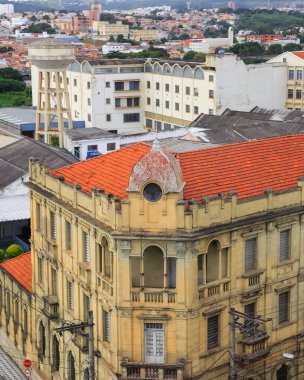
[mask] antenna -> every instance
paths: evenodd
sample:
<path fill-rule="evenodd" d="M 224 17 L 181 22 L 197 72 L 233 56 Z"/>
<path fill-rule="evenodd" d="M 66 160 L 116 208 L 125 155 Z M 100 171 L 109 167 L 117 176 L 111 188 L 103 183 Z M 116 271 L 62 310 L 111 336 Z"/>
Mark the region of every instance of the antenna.
<path fill-rule="evenodd" d="M 188 11 L 189 9 L 190 11 L 191 1 L 186 1 Z"/>

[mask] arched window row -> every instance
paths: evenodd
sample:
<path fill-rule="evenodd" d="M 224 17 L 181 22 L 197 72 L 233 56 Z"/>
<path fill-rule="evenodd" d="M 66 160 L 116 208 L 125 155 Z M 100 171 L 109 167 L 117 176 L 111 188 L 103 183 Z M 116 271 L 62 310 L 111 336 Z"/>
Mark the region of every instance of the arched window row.
<path fill-rule="evenodd" d="M 168 257 L 166 258 L 162 250 L 156 246 L 150 246 L 144 250 L 142 257 L 136 256 L 131 257 L 131 270 L 132 286 L 135 287 L 158 288 L 176 288 L 176 258 L 172 257 Z"/>
<path fill-rule="evenodd" d="M 204 72 L 202 68 L 201 67 L 197 67 L 193 69 L 189 66 L 181 67 L 178 63 L 171 67 L 167 62 L 163 65 L 157 62 L 153 64 L 149 63 L 148 61 L 145 65 L 144 71 L 147 72 L 154 73 L 160 75 L 171 75 L 180 77 L 191 78 L 199 79 L 203 80 L 204 78 Z"/>
<path fill-rule="evenodd" d="M 222 279 L 225 279 L 228 275 L 228 248 L 221 248 L 219 241 L 215 240 L 210 243 L 206 254 L 202 254 L 198 255 L 197 259 L 198 281 L 198 285 L 202 285 L 208 283 Z"/>

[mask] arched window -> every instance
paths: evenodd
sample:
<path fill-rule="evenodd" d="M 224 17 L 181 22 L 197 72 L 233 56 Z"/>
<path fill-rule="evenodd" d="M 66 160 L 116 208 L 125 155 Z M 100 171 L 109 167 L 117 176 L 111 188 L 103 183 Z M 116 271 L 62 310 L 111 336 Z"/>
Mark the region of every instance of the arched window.
<path fill-rule="evenodd" d="M 145 65 L 145 72 L 152 72 L 153 71 L 153 67 L 151 63 L 147 62 Z"/>
<path fill-rule="evenodd" d="M 84 371 L 83 380 L 89 380 L 89 371 L 87 367 Z"/>
<path fill-rule="evenodd" d="M 58 340 L 56 336 L 53 336 L 52 347 L 52 371 L 59 371 L 60 363 L 60 355 L 59 344 Z"/>
<path fill-rule="evenodd" d="M 41 357 L 45 356 L 46 346 L 45 329 L 44 324 L 43 326 L 42 320 L 39 325 L 39 331 L 38 329 L 39 337 L 39 352 L 38 352 L 40 357 Z"/>
<path fill-rule="evenodd" d="M 168 75 L 172 75 L 172 70 L 171 66 L 167 63 L 163 65 L 163 74 Z"/>
<path fill-rule="evenodd" d="M 103 237 L 100 244 L 98 244 L 97 249 L 97 271 L 101 274 L 106 276 L 110 278 L 112 278 L 113 265 L 113 255 L 111 251 L 109 250 L 107 238 Z"/>
<path fill-rule="evenodd" d="M 154 73 L 157 74 L 162 74 L 162 68 L 160 64 L 159 63 L 155 63 L 154 66 Z"/>
<path fill-rule="evenodd" d="M 183 72 L 182 68 L 178 65 L 175 65 L 173 69 L 173 74 L 174 76 L 178 76 L 182 77 L 183 76 Z"/>
<path fill-rule="evenodd" d="M 70 65 L 70 71 L 79 72 L 81 71 L 81 67 L 80 63 L 76 60 Z"/>
<path fill-rule="evenodd" d="M 88 62 L 84 62 L 82 65 L 82 72 L 87 73 L 91 73 L 92 69 L 91 71 L 91 66 Z"/>
<path fill-rule="evenodd" d="M 28 334 L 28 316 L 27 311 L 28 310 L 24 309 L 23 316 L 23 332 L 24 336 L 27 336 Z"/>
<path fill-rule="evenodd" d="M 14 330 L 15 334 L 17 333 L 19 324 L 19 305 L 18 300 L 15 300 L 14 307 Z"/>
<path fill-rule="evenodd" d="M 283 364 L 280 368 L 281 369 L 277 370 L 276 375 L 276 379 L 279 380 L 288 380 L 290 377 L 289 370 L 287 365 Z"/>
<path fill-rule="evenodd" d="M 144 252 L 144 286 L 152 288 L 164 288 L 164 258 L 163 253 L 161 249 L 155 246 L 149 246 Z"/>
<path fill-rule="evenodd" d="M 187 65 L 184 69 L 184 77 L 191 78 L 193 77 L 193 73 L 192 69 L 188 66 Z"/>
<path fill-rule="evenodd" d="M 69 351 L 68 356 L 68 380 L 75 380 L 76 378 L 75 364 L 75 360 L 71 351 Z"/>
<path fill-rule="evenodd" d="M 194 74 L 194 78 L 199 79 L 204 79 L 204 74 L 203 70 L 199 67 L 197 69 L 196 67 Z"/>
<path fill-rule="evenodd" d="M 200 285 L 222 279 L 226 278 L 228 274 L 228 248 L 221 248 L 219 241 L 215 240 L 210 243 L 206 254 L 202 255 L 198 255 L 197 259 L 198 277 L 198 285 Z"/>

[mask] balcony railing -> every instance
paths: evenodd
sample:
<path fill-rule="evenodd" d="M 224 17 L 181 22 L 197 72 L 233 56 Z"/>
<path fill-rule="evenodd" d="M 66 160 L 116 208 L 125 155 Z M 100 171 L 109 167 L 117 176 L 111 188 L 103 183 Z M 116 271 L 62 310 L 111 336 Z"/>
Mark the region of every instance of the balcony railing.
<path fill-rule="evenodd" d="M 43 296 L 44 306 L 42 310 L 44 314 L 48 316 L 50 319 L 54 319 L 58 318 L 59 312 L 59 307 L 58 300 L 57 296 Z"/>
<path fill-rule="evenodd" d="M 113 288 L 112 283 L 109 279 L 104 277 L 101 275 L 97 275 L 97 281 L 98 287 L 100 287 L 102 291 L 106 292 L 108 295 L 113 296 Z"/>
<path fill-rule="evenodd" d="M 176 302 L 176 294 L 175 292 L 159 291 L 143 291 L 137 290 L 139 291 L 132 291 L 131 294 L 131 302 L 138 303 L 149 303 L 168 304 L 175 304 Z"/>
<path fill-rule="evenodd" d="M 126 360 L 121 363 L 122 369 L 122 380 L 129 379 L 127 380 L 138 379 L 170 379 L 183 380 L 183 372 L 184 362 L 180 362 L 174 365 L 170 364 L 143 364 L 139 363 L 129 362 Z"/>
<path fill-rule="evenodd" d="M 209 297 L 213 297 L 218 295 L 223 294 L 229 291 L 230 287 L 230 283 L 229 281 L 225 281 L 220 283 L 214 284 L 210 284 L 202 285 L 199 289 L 199 299 L 202 300 L 203 300 Z"/>

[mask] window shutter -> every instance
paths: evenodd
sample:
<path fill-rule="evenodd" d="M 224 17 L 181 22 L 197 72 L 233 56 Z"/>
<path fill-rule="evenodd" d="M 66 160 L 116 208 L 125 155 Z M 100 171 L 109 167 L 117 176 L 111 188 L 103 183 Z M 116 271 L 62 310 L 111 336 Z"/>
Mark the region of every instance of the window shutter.
<path fill-rule="evenodd" d="M 50 216 L 51 232 L 51 238 L 52 240 L 56 240 L 56 225 L 55 214 L 54 212 L 50 212 Z"/>
<path fill-rule="evenodd" d="M 197 256 L 197 261 L 198 277 L 198 285 L 202 285 L 203 283 L 203 254 L 202 256 L 201 254 Z"/>
<path fill-rule="evenodd" d="M 245 305 L 244 309 L 244 313 L 251 317 L 255 315 L 255 305 L 256 305 L 254 301 L 253 303 L 252 303 Z"/>
<path fill-rule="evenodd" d="M 245 241 L 245 272 L 256 269 L 256 246 L 257 240 L 256 238 L 252 238 Z"/>
<path fill-rule="evenodd" d="M 104 340 L 108 342 L 110 342 L 110 313 L 106 311 L 104 311 Z"/>
<path fill-rule="evenodd" d="M 290 239 L 290 230 L 280 231 L 280 261 L 288 260 L 289 258 Z"/>
<path fill-rule="evenodd" d="M 41 233 L 42 231 L 42 213 L 41 206 L 38 202 L 37 207 L 37 212 L 38 216 L 37 214 L 38 220 L 38 229 Z"/>
<path fill-rule="evenodd" d="M 286 292 L 279 294 L 279 323 L 287 322 L 289 319 L 289 292 Z"/>
<path fill-rule="evenodd" d="M 69 309 L 73 309 L 74 305 L 73 304 L 73 283 L 69 281 L 68 282 L 68 305 Z"/>
<path fill-rule="evenodd" d="M 169 288 L 176 288 L 176 258 L 168 258 L 168 272 Z"/>
<path fill-rule="evenodd" d="M 66 249 L 70 250 L 71 248 L 71 223 L 68 221 L 66 221 Z"/>
<path fill-rule="evenodd" d="M 208 349 L 210 349 L 218 346 L 218 340 L 219 336 L 218 325 L 219 316 L 217 315 L 208 318 L 208 340 L 207 345 L 208 343 Z"/>
<path fill-rule="evenodd" d="M 88 263 L 89 263 L 90 259 L 89 254 L 89 238 L 88 233 L 84 232 L 83 233 L 83 241 L 84 257 L 84 261 Z"/>

